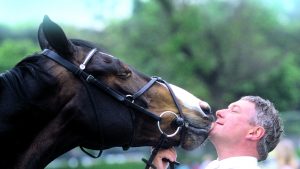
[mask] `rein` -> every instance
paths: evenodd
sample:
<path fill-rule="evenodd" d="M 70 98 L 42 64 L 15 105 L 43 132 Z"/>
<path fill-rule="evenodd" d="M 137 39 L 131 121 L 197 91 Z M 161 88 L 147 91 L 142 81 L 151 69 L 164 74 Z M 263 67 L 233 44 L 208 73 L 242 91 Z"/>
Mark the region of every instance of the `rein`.
<path fill-rule="evenodd" d="M 145 169 L 152 167 L 153 169 L 157 169 L 152 163 L 159 150 L 167 139 L 174 136 L 178 133 L 181 128 L 185 128 L 189 125 L 184 118 L 183 114 L 182 109 L 172 89 L 168 83 L 164 80 L 159 77 L 151 77 L 151 80 L 147 83 L 140 89 L 132 95 L 124 95 L 113 89 L 96 78 L 92 75 L 84 71 L 87 64 L 92 57 L 96 52 L 100 52 L 102 54 L 109 55 L 96 50 L 98 49 L 92 49 L 88 54 L 83 62 L 79 67 L 70 62 L 59 55 L 53 51 L 46 49 L 41 52 L 42 55 L 46 56 L 51 59 L 58 63 L 70 71 L 76 76 L 83 81 L 86 88 L 93 107 L 93 110 L 97 118 L 99 118 L 97 115 L 94 100 L 86 84 L 91 84 L 97 87 L 125 105 L 146 115 L 150 117 L 157 122 L 158 129 L 161 133 L 158 143 L 154 148 L 150 156 L 149 160 L 142 159 L 146 164 Z M 169 111 L 165 111 L 159 116 L 139 105 L 133 101 L 142 95 L 153 86 L 156 82 L 163 83 L 167 87 L 179 113 L 179 116 L 173 112 Z M 175 116 L 175 118 L 172 123 L 172 124 L 176 125 L 177 129 L 174 133 L 169 135 L 162 131 L 160 126 L 160 122 L 162 118 L 165 114 L 170 114 Z M 96 158 L 100 156 L 102 152 L 100 149 L 100 153 L 96 156 L 89 153 L 82 147 L 80 147 L 83 152 L 92 157 Z M 170 167 L 174 169 L 174 165 L 178 165 L 178 162 L 173 162 L 163 159 L 170 162 Z M 98 127 L 99 133 L 101 133 L 101 128 L 97 123 Z"/>

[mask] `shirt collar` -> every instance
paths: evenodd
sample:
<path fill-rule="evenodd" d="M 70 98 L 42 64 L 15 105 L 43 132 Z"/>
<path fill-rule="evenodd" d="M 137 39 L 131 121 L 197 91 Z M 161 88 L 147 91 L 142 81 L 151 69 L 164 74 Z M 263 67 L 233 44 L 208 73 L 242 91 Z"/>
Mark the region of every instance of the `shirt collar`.
<path fill-rule="evenodd" d="M 257 167 L 258 163 L 256 158 L 255 157 L 247 156 L 241 156 L 237 157 L 232 157 L 221 160 L 218 161 L 220 166 L 227 168 L 228 167 L 246 166 L 248 167 L 246 168 L 251 168 L 251 166 L 256 167 Z"/>

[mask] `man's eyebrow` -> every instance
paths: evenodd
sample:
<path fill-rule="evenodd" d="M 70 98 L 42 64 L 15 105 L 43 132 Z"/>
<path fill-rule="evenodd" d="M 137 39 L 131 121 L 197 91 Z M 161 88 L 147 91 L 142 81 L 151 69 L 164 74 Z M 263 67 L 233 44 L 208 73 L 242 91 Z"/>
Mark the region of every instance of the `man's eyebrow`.
<path fill-rule="evenodd" d="M 241 107 L 240 106 L 232 103 L 232 105 L 231 103 L 228 107 L 229 109 L 238 108 L 240 111 Z"/>

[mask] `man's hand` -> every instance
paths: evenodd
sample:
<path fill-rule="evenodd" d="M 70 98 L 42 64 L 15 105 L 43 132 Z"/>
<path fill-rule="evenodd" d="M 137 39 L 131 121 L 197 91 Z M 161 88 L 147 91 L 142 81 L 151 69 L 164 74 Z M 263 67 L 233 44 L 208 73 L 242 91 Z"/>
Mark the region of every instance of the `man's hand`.
<path fill-rule="evenodd" d="M 167 149 L 161 149 L 156 156 L 153 161 L 153 163 L 156 167 L 158 169 L 167 169 L 167 168 L 169 164 L 168 160 L 174 162 L 175 160 L 176 162 L 177 154 L 175 148 L 171 148 Z M 167 160 L 165 160 L 166 158 Z"/>

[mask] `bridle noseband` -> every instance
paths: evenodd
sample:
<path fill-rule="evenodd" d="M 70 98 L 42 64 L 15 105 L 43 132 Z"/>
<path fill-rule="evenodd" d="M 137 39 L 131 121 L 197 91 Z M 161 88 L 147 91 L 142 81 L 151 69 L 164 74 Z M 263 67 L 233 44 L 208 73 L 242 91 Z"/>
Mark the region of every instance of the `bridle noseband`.
<path fill-rule="evenodd" d="M 105 92 L 117 100 L 123 103 L 127 106 L 150 117 L 156 121 L 157 121 L 157 125 L 159 130 L 161 134 L 158 144 L 154 148 L 150 157 L 149 160 L 142 159 L 146 164 L 146 169 L 151 167 L 156 168 L 152 163 L 156 155 L 163 144 L 167 139 L 167 138 L 175 136 L 179 131 L 180 129 L 184 128 L 189 125 L 185 119 L 183 115 L 182 109 L 172 89 L 168 83 L 164 80 L 159 77 L 151 77 L 151 80 L 135 93 L 131 95 L 125 95 L 121 94 L 117 91 L 97 79 L 92 75 L 85 72 L 86 65 L 96 52 L 99 52 L 106 55 L 111 56 L 111 55 L 99 51 L 95 48 L 88 53 L 83 62 L 79 67 L 67 60 L 62 57 L 53 51 L 48 49 L 42 50 L 41 54 L 53 60 L 61 65 L 78 77 L 83 81 L 93 85 Z M 179 116 L 173 112 L 169 111 L 164 112 L 159 116 L 135 103 L 135 99 L 139 98 L 142 95 L 152 87 L 156 82 L 162 83 L 167 87 L 179 113 Z M 161 129 L 160 124 L 161 120 L 163 116 L 168 114 L 172 115 L 175 117 L 174 121 L 177 128 L 173 134 L 167 134 Z M 175 164 L 172 162 L 171 167 Z M 100 152 L 98 156 L 102 155 Z M 94 111 L 98 111 L 95 108 Z M 88 153 L 88 155 L 92 155 Z"/>

